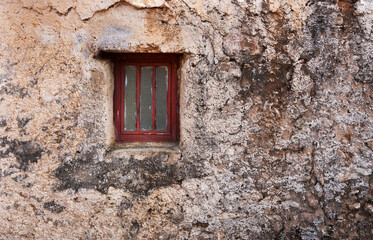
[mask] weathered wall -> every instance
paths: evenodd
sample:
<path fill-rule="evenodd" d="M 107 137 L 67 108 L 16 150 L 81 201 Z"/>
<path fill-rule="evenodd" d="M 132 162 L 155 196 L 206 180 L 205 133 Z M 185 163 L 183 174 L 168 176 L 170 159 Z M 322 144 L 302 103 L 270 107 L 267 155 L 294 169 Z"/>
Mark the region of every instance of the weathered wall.
<path fill-rule="evenodd" d="M 373 136 L 373 2 L 369 0 L 220 0 L 207 1 L 199 0 L 112 0 L 108 1 L 58 0 L 2 0 L 0 4 L 0 209 L 0 239 L 373 239 L 372 164 Z M 112 114 L 113 68 L 111 61 L 102 57 L 104 51 L 129 52 L 175 52 L 184 54 L 179 72 L 180 84 L 181 140 L 178 148 L 148 149 L 144 151 L 136 148 L 114 149 Z"/>

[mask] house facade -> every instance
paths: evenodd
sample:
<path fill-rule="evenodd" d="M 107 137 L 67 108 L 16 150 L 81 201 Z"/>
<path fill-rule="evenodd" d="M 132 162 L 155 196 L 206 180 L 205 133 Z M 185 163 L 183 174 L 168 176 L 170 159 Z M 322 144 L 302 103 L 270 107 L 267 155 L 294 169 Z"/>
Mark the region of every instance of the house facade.
<path fill-rule="evenodd" d="M 0 2 L 0 225 L 0 239 L 303 239 L 373 239 L 373 207 L 372 194 L 373 174 L 373 2 L 369 0 L 245 0 L 91 0 L 6 0 Z M 149 96 L 143 98 L 147 88 Z"/>

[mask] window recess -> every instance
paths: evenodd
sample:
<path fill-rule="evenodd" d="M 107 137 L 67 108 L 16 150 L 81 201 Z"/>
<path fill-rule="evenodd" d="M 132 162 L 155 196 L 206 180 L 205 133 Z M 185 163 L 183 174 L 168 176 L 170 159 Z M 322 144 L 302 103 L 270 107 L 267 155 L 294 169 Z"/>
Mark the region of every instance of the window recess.
<path fill-rule="evenodd" d="M 114 118 L 117 142 L 154 141 L 177 141 L 179 132 L 178 111 L 178 101 L 177 72 L 178 54 L 117 54 L 114 56 L 115 72 L 114 103 Z"/>

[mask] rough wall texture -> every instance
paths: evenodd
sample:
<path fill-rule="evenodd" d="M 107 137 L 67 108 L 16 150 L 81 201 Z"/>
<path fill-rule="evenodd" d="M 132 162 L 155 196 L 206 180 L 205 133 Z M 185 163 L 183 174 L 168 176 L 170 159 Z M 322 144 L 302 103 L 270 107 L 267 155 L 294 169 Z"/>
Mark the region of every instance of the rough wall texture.
<path fill-rule="evenodd" d="M 0 239 L 373 239 L 373 155 L 373 2 L 369 0 L 161 0 L 91 0 L 2 0 L 0 4 L 0 169 Z M 179 73 L 180 89 L 181 134 L 179 147 L 147 148 L 114 148 L 112 115 L 113 65 L 100 53 L 105 52 L 183 52 Z"/>

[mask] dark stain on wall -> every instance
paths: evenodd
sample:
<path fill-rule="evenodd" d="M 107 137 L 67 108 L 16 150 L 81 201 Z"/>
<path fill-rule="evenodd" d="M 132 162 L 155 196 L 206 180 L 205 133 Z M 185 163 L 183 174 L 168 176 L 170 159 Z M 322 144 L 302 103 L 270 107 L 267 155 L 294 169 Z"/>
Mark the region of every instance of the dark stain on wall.
<path fill-rule="evenodd" d="M 196 178 L 204 176 L 202 168 L 193 164 L 184 164 L 180 162 L 174 164 L 168 163 L 169 154 L 165 153 L 160 153 L 142 160 L 136 159 L 132 156 L 129 158 L 114 158 L 107 161 L 98 162 L 93 160 L 96 152 L 89 152 L 79 158 L 67 163 L 62 164 L 55 172 L 55 176 L 60 180 L 60 185 L 55 189 L 62 190 L 70 188 L 76 190 L 83 188 L 94 189 L 106 194 L 110 186 L 128 191 L 132 193 L 136 196 L 146 196 L 154 189 L 175 184 L 180 184 L 184 179 L 191 178 Z"/>
<path fill-rule="evenodd" d="M 66 207 L 62 205 L 61 205 L 54 202 L 56 201 L 53 200 L 45 202 L 43 206 L 44 208 L 45 209 L 50 211 L 54 213 L 61 213 Z"/>
<path fill-rule="evenodd" d="M 1 151 L 0 152 L 0 158 L 8 157 L 11 152 L 16 158 L 19 164 L 17 167 L 18 168 L 24 171 L 29 170 L 30 164 L 35 163 L 40 159 L 41 155 L 44 150 L 43 146 L 39 143 L 34 141 L 20 141 L 16 139 L 10 140 L 6 137 L 2 137 L 0 140 L 0 146 L 6 149 Z"/>
<path fill-rule="evenodd" d="M 23 87 L 19 85 L 15 85 L 11 83 L 7 83 L 1 87 L 0 90 L 0 95 L 6 94 L 7 95 L 12 95 L 18 98 L 23 98 L 27 96 L 29 97 L 30 96 L 27 88 Z"/>

